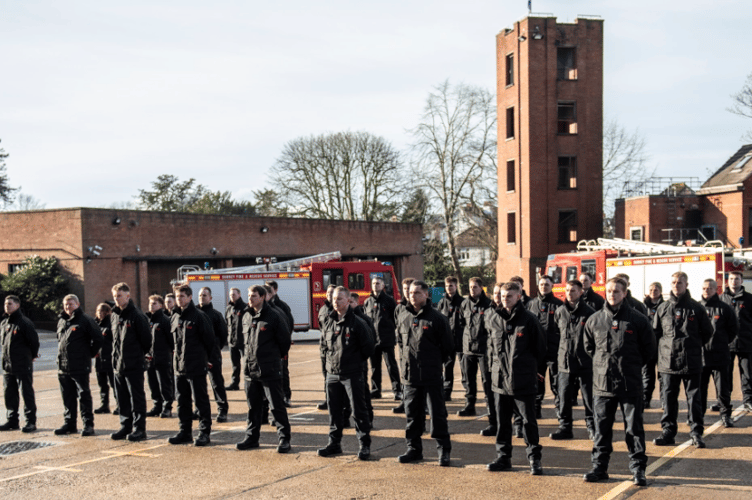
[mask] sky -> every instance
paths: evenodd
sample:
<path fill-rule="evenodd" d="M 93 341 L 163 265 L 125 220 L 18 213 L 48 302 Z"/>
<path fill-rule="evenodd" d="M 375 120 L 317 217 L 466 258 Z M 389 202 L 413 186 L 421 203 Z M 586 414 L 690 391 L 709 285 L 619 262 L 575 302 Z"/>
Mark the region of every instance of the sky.
<path fill-rule="evenodd" d="M 377 2 L 335 0 L 268 2 L 254 0 L 174 1 L 82 1 L 27 0 L 0 4 L 0 146 L 10 155 L 5 161 L 10 184 L 49 207 L 106 207 L 129 202 L 161 174 L 173 174 L 184 180 L 192 177 L 213 190 L 231 191 L 237 199 L 252 199 L 251 191 L 269 187 L 267 174 L 286 143 L 298 137 L 349 130 L 366 131 L 386 138 L 398 149 L 406 152 L 411 140 L 408 131 L 418 123 L 429 91 L 444 80 L 482 86 L 496 92 L 495 34 L 528 15 L 527 1 L 384 0 Z M 552 14 L 561 22 L 573 22 L 579 14 L 604 18 L 604 112 L 632 132 L 638 130 L 645 137 L 651 166 L 662 176 L 695 176 L 703 180 L 741 146 L 744 132 L 752 128 L 752 121 L 729 113 L 730 95 L 740 90 L 752 69 L 750 17 L 752 6 L 745 0 L 723 0 L 541 1 L 533 1 L 532 12 Z"/>

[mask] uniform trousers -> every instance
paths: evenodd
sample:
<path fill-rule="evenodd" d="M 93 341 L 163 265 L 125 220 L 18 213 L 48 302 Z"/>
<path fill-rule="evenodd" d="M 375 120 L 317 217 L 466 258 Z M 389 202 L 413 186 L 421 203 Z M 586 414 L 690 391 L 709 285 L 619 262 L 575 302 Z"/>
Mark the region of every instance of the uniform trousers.
<path fill-rule="evenodd" d="M 357 438 L 360 446 L 370 446 L 371 442 L 370 433 L 370 422 L 365 395 L 366 389 L 362 371 L 351 374 L 327 374 L 327 396 L 329 412 L 329 422 L 330 426 L 329 439 L 329 444 L 339 444 L 342 438 L 344 419 L 345 400 L 348 400 L 352 411 Z"/>
<path fill-rule="evenodd" d="M 643 420 L 643 394 L 632 396 L 606 396 L 595 394 L 593 405 L 595 428 L 595 436 L 592 452 L 592 463 L 594 468 L 603 471 L 608 471 L 610 456 L 613 451 L 613 429 L 617 408 L 621 409 L 625 432 L 625 439 L 630 460 L 629 468 L 633 473 L 646 470 L 647 461 Z"/>
<path fill-rule="evenodd" d="M 571 431 L 573 423 L 573 403 L 577 393 L 578 385 L 574 382 L 579 380 L 579 388 L 582 393 L 583 405 L 585 409 L 585 421 L 588 429 L 594 429 L 592 389 L 593 378 L 592 371 L 573 373 L 559 371 L 558 376 L 558 390 L 560 395 L 559 406 L 559 428 Z"/>
<path fill-rule="evenodd" d="M 83 425 L 85 426 L 94 424 L 92 399 L 90 389 L 89 372 L 71 374 L 65 373 L 58 373 L 58 377 L 64 408 L 64 423 L 75 429 L 77 421 L 77 408 L 76 404 L 78 399 Z"/>
<path fill-rule="evenodd" d="M 480 371 L 482 384 L 486 400 L 488 415 L 488 421 L 491 426 L 497 426 L 497 421 L 496 410 L 494 402 L 494 395 L 492 388 L 491 376 L 487 356 L 474 354 L 463 353 L 461 360 L 461 365 L 463 373 L 463 382 L 465 389 L 465 398 L 468 406 L 474 406 L 476 401 L 477 387 L 477 372 Z"/>
<path fill-rule="evenodd" d="M 157 366 L 151 365 L 147 371 L 147 375 L 151 396 L 154 406 L 161 411 L 164 408 L 171 408 L 174 400 L 174 386 L 175 380 L 171 363 L 167 364 L 161 364 Z"/>
<path fill-rule="evenodd" d="M 708 390 L 711 375 L 714 381 L 717 398 L 720 408 L 720 416 L 730 417 L 732 412 L 731 395 L 730 384 L 731 386 L 731 374 L 727 365 L 722 366 L 704 366 L 701 377 L 701 410 L 704 417 L 707 408 Z"/>
<path fill-rule="evenodd" d="M 498 425 L 496 437 L 496 449 L 498 457 L 511 459 L 512 453 L 512 417 L 521 417 L 523 437 L 526 445 L 527 460 L 540 460 L 542 455 L 542 447 L 539 443 L 539 431 L 535 411 L 536 398 L 535 394 L 517 396 L 494 393 L 495 406 L 498 417 Z"/>
<path fill-rule="evenodd" d="M 742 397 L 742 402 L 745 404 L 752 404 L 752 353 L 746 352 L 731 352 L 731 361 L 729 365 L 730 377 L 730 381 L 729 392 L 733 392 L 733 372 L 735 359 L 738 359 Z"/>
<path fill-rule="evenodd" d="M 130 372 L 120 373 L 116 372 L 114 376 L 115 386 L 115 394 L 118 404 L 120 412 L 120 423 L 122 428 L 145 431 L 146 421 L 146 400 L 144 388 L 144 371 L 139 370 Z"/>
<path fill-rule="evenodd" d="M 242 357 L 244 350 L 244 345 L 238 346 L 230 346 L 230 355 L 232 366 L 231 385 L 239 387 L 240 383 L 241 366 Z"/>
<path fill-rule="evenodd" d="M 664 373 L 660 373 L 661 381 L 661 398 L 664 408 L 661 424 L 664 436 L 676 437 L 678 427 L 677 423 L 679 406 L 678 399 L 681 384 L 683 383 L 689 410 L 690 435 L 702 436 L 704 429 L 700 388 L 701 382 L 701 372 L 693 374 L 677 375 Z"/>
<path fill-rule="evenodd" d="M 394 353 L 396 347 L 392 346 L 383 346 L 377 345 L 371 358 L 371 387 L 373 391 L 381 392 L 382 380 L 382 371 L 381 366 L 382 358 L 386 367 L 391 383 L 393 392 L 396 392 L 400 390 L 399 370 Z"/>
<path fill-rule="evenodd" d="M 207 387 L 206 370 L 193 374 L 178 374 L 175 379 L 175 383 L 177 406 L 180 430 L 187 432 L 191 432 L 193 419 L 193 406 L 194 402 L 198 411 L 199 419 L 199 431 L 208 434 L 211 432 L 211 411 Z"/>
<path fill-rule="evenodd" d="M 424 385 L 404 384 L 404 401 L 406 420 L 406 440 L 408 449 L 412 449 L 422 453 L 423 448 L 421 437 L 425 430 L 426 418 L 425 409 L 427 405 L 431 419 L 431 438 L 435 439 L 439 450 L 451 451 L 451 443 L 448 429 L 446 405 L 443 396 L 443 389 L 441 380 L 437 380 L 436 383 Z"/>
<path fill-rule="evenodd" d="M 33 387 L 33 371 L 12 374 L 4 373 L 4 401 L 6 409 L 8 422 L 18 423 L 19 419 L 19 391 L 24 402 L 24 416 L 28 424 L 36 424 L 36 413 L 37 409 L 35 401 L 35 393 Z"/>
<path fill-rule="evenodd" d="M 279 439 L 291 439 L 291 430 L 285 405 L 281 378 L 270 380 L 249 379 L 245 378 L 245 389 L 248 407 L 246 435 L 257 442 L 259 438 L 262 421 L 264 397 L 269 403 L 269 408 L 275 422 Z"/>

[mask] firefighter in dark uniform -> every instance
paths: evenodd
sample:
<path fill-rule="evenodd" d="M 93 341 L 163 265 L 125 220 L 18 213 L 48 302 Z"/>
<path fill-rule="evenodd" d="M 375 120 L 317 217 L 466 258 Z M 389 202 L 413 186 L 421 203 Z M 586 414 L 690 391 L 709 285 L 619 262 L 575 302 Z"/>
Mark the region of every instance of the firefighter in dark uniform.
<path fill-rule="evenodd" d="M 554 405 L 556 409 L 557 419 L 559 415 L 560 396 L 558 389 L 558 364 L 559 334 L 554 317 L 556 309 L 564 303 L 553 295 L 552 288 L 553 283 L 550 277 L 544 274 L 539 279 L 538 286 L 539 295 L 530 301 L 527 306 L 528 310 L 536 315 L 546 335 L 547 341 L 547 349 L 545 369 L 541 374 L 544 378 L 547 370 L 549 375 L 549 385 L 554 397 Z M 545 382 L 538 385 L 538 394 L 536 400 L 536 418 L 542 419 L 542 404 L 545 394 Z"/>
<path fill-rule="evenodd" d="M 628 283 L 618 278 L 612 278 L 606 284 L 606 305 L 587 319 L 584 335 L 585 348 L 593 360 L 593 411 L 596 430 L 592 453 L 592 470 L 583 476 L 586 482 L 607 481 L 610 456 L 613 450 L 613 426 L 617 409 L 620 408 L 624 419 L 625 435 L 634 485 L 643 486 L 647 484 L 645 473 L 647 463 L 643 422 L 641 370 L 646 361 L 654 355 L 656 349 L 655 338 L 648 319 L 625 303 Z"/>
<path fill-rule="evenodd" d="M 421 437 L 425 429 L 425 409 L 427 404 L 431 420 L 431 437 L 436 440 L 439 453 L 439 466 L 450 466 L 451 441 L 448 429 L 446 405 L 443 396 L 443 363 L 450 357 L 455 345 L 447 319 L 432 306 L 429 296 L 429 288 L 425 282 L 417 280 L 410 285 L 410 304 L 403 310 L 398 319 L 397 331 L 401 353 L 401 374 L 404 391 L 404 399 L 406 415 L 406 430 L 407 452 L 397 458 L 400 463 L 409 463 L 423 459 L 423 450 Z"/>
<path fill-rule="evenodd" d="M 484 318 L 485 311 L 493 304 L 483 290 L 482 278 L 474 277 L 469 280 L 469 296 L 463 302 L 461 307 L 464 326 L 463 337 L 463 352 L 461 365 L 465 390 L 465 407 L 457 412 L 458 416 L 472 416 L 476 415 L 477 379 L 477 372 L 480 371 L 482 386 L 486 399 L 488 414 L 488 426 L 480 432 L 485 436 L 495 436 L 497 432 L 496 411 L 494 404 L 494 395 L 491 382 L 489 361 L 487 355 L 487 334 Z"/>
<path fill-rule="evenodd" d="M 400 375 L 395 356 L 395 330 L 394 315 L 396 304 L 394 300 L 384 289 L 384 280 L 380 277 L 374 277 L 371 284 L 372 292 L 364 304 L 364 310 L 374 323 L 377 337 L 375 350 L 371 360 L 371 398 L 376 399 L 381 398 L 382 373 L 381 369 L 382 357 L 391 382 L 395 400 L 401 399 L 400 382 Z"/>
<path fill-rule="evenodd" d="M 170 321 L 164 310 L 164 299 L 159 295 L 151 295 L 149 299 L 149 311 L 146 315 L 149 320 L 152 337 L 152 347 L 147 358 L 147 378 L 153 403 L 153 407 L 146 413 L 147 417 L 159 416 L 161 418 L 170 418 L 172 414 L 172 407 L 174 399 L 174 376 L 172 363 L 174 344 Z"/>
<path fill-rule="evenodd" d="M 283 313 L 288 322 L 291 333 L 294 329 L 294 319 L 289 305 L 280 298 L 278 294 L 278 283 L 273 280 L 266 280 L 265 285 L 272 287 L 272 293 L 269 301 L 278 309 Z M 283 360 L 283 390 L 285 397 L 284 401 L 286 407 L 291 407 L 291 390 L 289 368 L 289 353 Z"/>
<path fill-rule="evenodd" d="M 730 379 L 729 367 L 730 359 L 729 344 L 735 340 L 739 329 L 738 320 L 734 311 L 729 305 L 721 301 L 717 293 L 718 286 L 716 280 L 706 279 L 703 284 L 701 304 L 705 307 L 713 327 L 713 334 L 710 341 L 703 346 L 703 368 L 701 380 L 701 408 L 704 417 L 707 406 L 707 391 L 711 376 L 713 377 L 720 407 L 720 414 L 723 425 L 728 428 L 734 426 L 731 420 Z"/>
<path fill-rule="evenodd" d="M 359 303 L 359 296 L 356 292 L 351 292 L 349 302 L 354 314 L 365 322 L 369 329 L 369 331 L 375 346 L 375 341 L 376 335 L 372 320 L 365 314 L 363 307 Z M 369 358 L 363 362 L 362 366 L 363 372 L 364 396 L 366 401 L 366 405 L 369 417 L 369 421 L 372 429 L 373 429 L 374 412 L 368 388 L 368 378 L 369 368 L 368 364 Z M 343 412 L 345 417 L 349 419 L 350 411 L 349 413 L 346 408 Z M 349 424 L 349 420 L 344 422 L 345 428 Z"/>
<path fill-rule="evenodd" d="M 95 321 L 99 325 L 102 336 L 102 344 L 99 352 L 95 358 L 95 370 L 100 393 L 101 406 L 93 410 L 95 414 L 106 414 L 110 413 L 109 399 L 110 386 L 112 389 L 114 398 L 114 374 L 112 362 L 112 346 L 113 340 L 111 318 L 111 307 L 106 303 L 100 303 L 97 307 L 95 315 Z M 112 414 L 119 415 L 119 408 L 116 407 Z"/>
<path fill-rule="evenodd" d="M 437 308 L 448 320 L 455 342 L 455 352 L 449 361 L 447 361 L 444 367 L 444 395 L 445 401 L 451 401 L 451 394 L 453 389 L 455 360 L 458 359 L 461 367 L 462 363 L 462 353 L 463 349 L 462 344 L 464 329 L 463 317 L 461 308 L 463 299 L 458 290 L 458 279 L 452 275 L 445 278 L 445 288 L 446 292 L 439 302 Z"/>
<path fill-rule="evenodd" d="M 239 390 L 241 368 L 243 348 L 242 319 L 242 312 L 246 307 L 246 303 L 242 301 L 241 291 L 237 288 L 231 288 L 229 295 L 230 300 L 225 312 L 225 317 L 228 328 L 230 355 L 232 366 L 231 384 L 226 387 L 226 391 L 235 391 Z"/>
<path fill-rule="evenodd" d="M 141 441 L 146 439 L 146 401 L 144 387 L 145 355 L 151 351 L 152 338 L 147 317 L 138 309 L 130 298 L 130 287 L 125 283 L 119 283 L 112 287 L 113 300 L 116 304 L 111 315 L 111 320 L 113 335 L 113 362 L 115 385 L 115 393 L 120 411 L 120 422 L 121 428 L 110 436 L 114 440 L 128 439 L 130 441 Z"/>
<path fill-rule="evenodd" d="M 325 360 L 327 372 L 327 400 L 329 404 L 330 425 L 329 440 L 327 446 L 318 450 L 318 456 L 326 457 L 342 453 L 341 443 L 343 428 L 343 399 L 349 399 L 354 419 L 357 438 L 360 446 L 358 456 L 359 460 L 367 460 L 370 455 L 370 422 L 364 393 L 366 388 L 363 377 L 363 362 L 370 358 L 374 347 L 375 341 L 366 323 L 358 317 L 350 306 L 349 293 L 344 287 L 338 287 L 333 294 L 334 310 L 324 332 L 320 346 L 321 355 Z"/>
<path fill-rule="evenodd" d="M 2 366 L 4 373 L 4 401 L 7 414 L 7 421 L 0 426 L 0 432 L 19 429 L 19 391 L 24 401 L 25 426 L 21 430 L 26 433 L 34 432 L 36 428 L 36 410 L 35 395 L 33 387 L 33 360 L 39 357 L 39 339 L 33 323 L 23 315 L 20 309 L 20 298 L 14 295 L 10 295 L 5 298 L 3 319 L 0 323 L 0 340 L 2 347 Z"/>
<path fill-rule="evenodd" d="M 227 345 L 228 331 L 227 324 L 223 315 L 213 307 L 211 290 L 207 287 L 203 287 L 200 291 L 199 296 L 199 304 L 198 309 L 205 313 L 210 319 L 215 336 L 215 341 L 216 345 L 210 357 L 209 379 L 212 387 L 214 396 L 218 409 L 216 421 L 220 423 L 226 422 L 229 407 L 222 370 L 222 359 L 221 350 Z"/>
<path fill-rule="evenodd" d="M 520 301 L 521 286 L 516 282 L 495 285 L 494 295 L 499 295 L 501 306 L 489 309 L 484 320 L 488 334 L 488 350 L 491 363 L 491 376 L 498 422 L 496 441 L 497 459 L 486 466 L 489 471 L 499 471 L 511 469 L 512 441 L 512 429 L 511 420 L 514 414 L 522 416 L 523 432 L 531 475 L 542 475 L 541 457 L 542 449 L 539 443 L 539 432 L 535 412 L 537 385 L 543 382 L 539 373 L 544 365 L 547 345 L 545 334 L 536 316 L 525 308 Z"/>
<path fill-rule="evenodd" d="M 643 399 L 644 409 L 650 408 L 653 393 L 655 389 L 656 381 L 656 376 L 657 356 L 646 364 L 643 368 Z M 658 307 L 664 302 L 662 291 L 662 286 L 660 282 L 654 282 L 649 285 L 648 294 L 643 301 L 647 311 L 648 319 L 652 322 Z"/>
<path fill-rule="evenodd" d="M 180 314 L 180 309 L 177 303 L 175 293 L 167 293 L 165 296 L 165 315 L 167 315 L 170 319 L 174 313 Z"/>
<path fill-rule="evenodd" d="M 585 271 L 580 274 L 579 279 L 583 286 L 583 295 L 581 299 L 587 305 L 595 311 L 597 311 L 601 309 L 605 303 L 605 299 L 592 288 L 592 286 L 595 280 L 594 276 L 588 271 Z"/>
<path fill-rule="evenodd" d="M 519 276 L 512 276 L 509 281 L 518 283 L 520 287 L 520 301 L 523 307 L 527 308 L 528 303 L 532 300 L 528 295 L 524 289 L 524 279 Z"/>
<path fill-rule="evenodd" d="M 255 285 L 249 288 L 248 305 L 242 319 L 245 339 L 245 389 L 248 406 L 247 430 L 245 440 L 235 445 L 240 451 L 258 447 L 263 409 L 264 395 L 269 402 L 270 410 L 276 424 L 279 441 L 277 453 L 288 453 L 291 449 L 290 441 L 291 435 L 282 386 L 282 359 L 289 351 L 291 340 L 291 333 L 284 318 L 265 302 L 266 291 L 263 286 Z"/>
<path fill-rule="evenodd" d="M 77 296 L 71 294 L 64 297 L 63 308 L 57 327 L 58 347 L 58 376 L 64 408 L 64 425 L 53 432 L 57 435 L 76 434 L 77 413 L 76 408 L 77 399 L 80 406 L 83 425 L 82 436 L 94 436 L 94 426 L 93 407 L 90 389 L 89 375 L 91 371 L 91 361 L 100 350 L 102 339 L 99 327 L 92 318 L 82 312 Z"/>
<path fill-rule="evenodd" d="M 595 311 L 582 300 L 583 292 L 582 282 L 576 280 L 571 280 L 565 285 L 566 302 L 555 311 L 554 319 L 560 335 L 560 342 L 558 352 L 558 388 L 560 396 L 559 417 L 559 429 L 549 436 L 555 440 L 570 439 L 574 438 L 572 430 L 573 419 L 572 414 L 572 404 L 577 388 L 582 389 L 586 425 L 590 439 L 594 439 L 595 433 L 592 405 L 592 390 L 593 376 L 592 359 L 585 349 L 583 340 L 586 321 Z M 578 384 L 574 385 L 574 380 L 578 380 Z"/>
<path fill-rule="evenodd" d="M 748 411 L 752 411 L 752 294 L 746 292 L 743 283 L 742 273 L 738 271 L 730 271 L 727 283 L 728 287 L 721 296 L 721 300 L 733 307 L 739 322 L 739 331 L 735 340 L 730 345 L 731 360 L 729 364 L 730 379 L 729 392 L 733 392 L 733 379 L 734 361 L 738 359 L 743 408 Z"/>
<path fill-rule="evenodd" d="M 323 336 L 323 334 L 326 323 L 330 320 L 329 316 L 333 310 L 332 300 L 332 295 L 337 286 L 332 284 L 329 284 L 326 291 L 326 297 L 323 304 L 318 311 L 318 318 L 319 330 Z M 326 370 L 324 360 L 322 360 L 322 372 L 324 380 L 324 393 L 326 396 Z M 325 411 L 328 410 L 328 405 L 326 400 L 317 404 L 317 409 Z M 370 398 L 370 391 L 369 396 Z"/>
<path fill-rule="evenodd" d="M 209 445 L 212 422 L 210 404 L 207 386 L 207 374 L 211 356 L 216 346 L 216 341 L 211 322 L 208 316 L 196 308 L 192 300 L 192 289 L 187 285 L 181 285 L 176 290 L 177 308 L 171 316 L 171 327 L 174 344 L 174 360 L 176 399 L 179 422 L 179 432 L 167 440 L 174 445 L 193 442 L 196 447 Z M 199 420 L 199 434 L 194 442 L 192 435 L 193 407 L 194 402 L 198 410 Z"/>
<path fill-rule="evenodd" d="M 637 299 L 632 296 L 631 291 L 627 288 L 627 295 L 625 299 L 628 305 L 642 314 L 648 317 L 648 312 L 646 307 L 644 303 Z M 628 275 L 623 273 L 618 273 L 615 277 L 623 280 L 627 283 L 628 288 L 630 283 L 630 279 Z"/>
<path fill-rule="evenodd" d="M 700 388 L 703 363 L 702 355 L 703 345 L 710 341 L 713 331 L 705 308 L 691 298 L 687 286 L 687 274 L 680 271 L 672 274 L 670 298 L 659 306 L 653 320 L 653 326 L 658 344 L 658 369 L 661 379 L 661 396 L 664 412 L 661 420 L 662 432 L 661 436 L 654 439 L 654 444 L 661 446 L 674 444 L 677 431 L 678 397 L 681 384 L 684 384 L 689 410 L 690 435 L 694 446 L 701 448 L 706 447 L 702 437 L 704 427 Z"/>
<path fill-rule="evenodd" d="M 409 305 L 408 299 L 410 286 L 415 279 L 416 278 L 409 277 L 402 280 L 401 284 L 402 296 L 399 302 L 395 308 L 394 317 L 395 325 L 397 324 L 397 320 L 402 311 Z M 400 400 L 399 405 L 391 409 L 394 414 L 405 414 L 404 402 L 402 399 L 402 390 L 399 394 L 395 394 L 395 398 Z"/>

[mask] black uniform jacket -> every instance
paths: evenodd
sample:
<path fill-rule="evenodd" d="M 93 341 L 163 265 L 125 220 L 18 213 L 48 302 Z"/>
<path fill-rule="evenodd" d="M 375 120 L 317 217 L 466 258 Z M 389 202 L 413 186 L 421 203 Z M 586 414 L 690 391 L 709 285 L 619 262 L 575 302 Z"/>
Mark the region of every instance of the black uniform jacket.
<path fill-rule="evenodd" d="M 630 290 L 627 290 L 627 295 L 625 299 L 629 306 L 646 316 L 648 316 L 648 312 L 646 307 L 644 303 L 633 297 Z"/>
<path fill-rule="evenodd" d="M 585 302 L 589 307 L 595 311 L 597 311 L 601 309 L 605 303 L 605 299 L 600 295 L 596 292 L 595 292 L 592 287 L 586 290 L 583 294 L 580 300 Z"/>
<path fill-rule="evenodd" d="M 221 364 L 221 350 L 227 345 L 228 335 L 228 327 L 223 315 L 213 307 L 212 303 L 204 305 L 199 305 L 196 307 L 210 319 L 215 337 L 215 347 L 210 355 L 209 362 L 215 364 Z"/>
<path fill-rule="evenodd" d="M 464 319 L 462 313 L 463 298 L 459 293 L 455 293 L 452 297 L 445 293 L 438 303 L 437 308 L 448 320 L 454 339 L 456 352 L 462 352 L 463 348 Z"/>
<path fill-rule="evenodd" d="M 228 329 L 229 341 L 229 345 L 241 350 L 244 344 L 242 329 L 242 314 L 247 305 L 240 297 L 234 302 L 230 302 L 226 308 L 225 317 Z"/>
<path fill-rule="evenodd" d="M 731 306 L 736 313 L 739 323 L 739 331 L 735 340 L 730 343 L 730 351 L 745 353 L 752 352 L 752 294 L 745 291 L 743 286 L 737 293 L 733 293 L 727 288 L 721 296 L 721 300 Z"/>
<path fill-rule="evenodd" d="M 488 347 L 488 354 L 490 361 L 492 388 L 494 392 L 510 396 L 528 396 L 537 394 L 538 374 L 545 362 L 547 345 L 546 336 L 536 316 L 525 308 L 519 301 L 510 311 L 500 307 L 488 309 L 484 319 L 489 336 Z"/>
<path fill-rule="evenodd" d="M 85 314 L 78 307 L 70 317 L 64 311 L 60 314 L 57 328 L 58 350 L 58 355 L 57 359 L 59 372 L 69 374 L 87 373 L 91 371 L 91 360 L 99 352 L 102 342 L 101 330 L 92 318 Z"/>
<path fill-rule="evenodd" d="M 363 362 L 373 354 L 375 341 L 369 326 L 360 318 L 356 315 L 354 310 L 350 308 L 341 319 L 336 311 L 332 312 L 331 319 L 323 333 L 320 344 L 321 356 L 325 360 L 326 372 L 335 375 L 351 375 L 362 372 Z"/>
<path fill-rule="evenodd" d="M 160 309 L 154 313 L 145 313 L 149 320 L 152 337 L 152 345 L 148 356 L 152 359 L 147 364 L 148 366 L 161 367 L 170 366 L 173 358 L 174 342 L 173 336 L 171 330 L 171 323 L 164 310 Z"/>
<path fill-rule="evenodd" d="M 703 364 L 702 355 L 703 345 L 710 341 L 713 331 L 705 308 L 691 298 L 688 290 L 682 296 L 677 298 L 672 292 L 668 300 L 660 305 L 653 320 L 653 327 L 658 343 L 658 360 L 657 365 L 659 373 L 678 374 L 692 374 L 701 373 Z"/>
<path fill-rule="evenodd" d="M 33 372 L 33 360 L 39 356 L 39 339 L 33 323 L 21 313 L 20 308 L 9 315 L 3 314 L 0 324 L 0 336 L 2 348 L 2 369 L 7 374 L 16 374 Z"/>
<path fill-rule="evenodd" d="M 586 372 L 592 372 L 592 359 L 585 349 L 583 340 L 586 321 L 595 311 L 586 304 L 581 298 L 574 307 L 567 301 L 557 309 L 554 315 L 555 323 L 560 333 L 560 342 L 558 350 L 558 368 L 560 372 L 576 374 Z"/>
<path fill-rule="evenodd" d="M 480 296 L 476 298 L 468 297 L 463 301 L 461 307 L 462 321 L 464 324 L 462 343 L 462 351 L 464 354 L 487 355 L 487 339 L 488 335 L 484 320 L 486 310 L 492 305 L 492 301 L 486 296 L 485 292 L 482 291 Z"/>
<path fill-rule="evenodd" d="M 656 340 L 648 318 L 629 306 L 625 299 L 615 311 L 608 303 L 600 310 L 591 315 L 585 324 L 584 339 L 585 349 L 593 359 L 593 390 L 595 395 L 610 396 L 640 397 L 643 393 L 642 368 L 656 353 Z"/>
<path fill-rule="evenodd" d="M 113 340 L 111 320 L 109 315 L 101 320 L 95 318 L 95 322 L 100 326 L 102 344 L 98 355 L 95 359 L 95 369 L 97 372 L 108 373 L 113 371 L 112 358 L 112 350 Z"/>
<path fill-rule="evenodd" d="M 704 367 L 713 368 L 718 368 L 727 367 L 730 362 L 730 357 L 729 344 L 735 340 L 739 330 L 738 320 L 734 311 L 731 306 L 723 302 L 717 294 L 715 294 L 707 300 L 701 298 L 700 302 L 705 308 L 713 328 L 713 334 L 710 340 L 703 347 L 703 363 Z"/>
<path fill-rule="evenodd" d="M 647 315 L 652 324 L 653 319 L 658 308 L 664 301 L 663 297 L 661 296 L 654 302 L 650 297 L 646 297 L 643 301 L 643 303 L 647 311 Z"/>
<path fill-rule="evenodd" d="M 208 316 L 195 307 L 194 303 L 190 302 L 185 309 L 171 314 L 171 327 L 174 344 L 174 369 L 177 374 L 183 375 L 194 376 L 206 373 L 209 357 L 215 348 L 216 342 L 211 322 Z"/>
<path fill-rule="evenodd" d="M 393 298 L 383 291 L 377 297 L 372 293 L 364 304 L 365 313 L 373 320 L 376 333 L 376 345 L 383 348 L 394 347 L 396 342 L 395 333 L 395 313 L 396 303 Z"/>
<path fill-rule="evenodd" d="M 547 361 L 556 361 L 560 342 L 558 329 L 554 317 L 557 308 L 564 304 L 561 300 L 555 297 L 552 293 L 543 295 L 539 295 L 530 301 L 527 305 L 527 309 L 531 312 L 536 315 L 546 335 L 547 341 Z"/>
<path fill-rule="evenodd" d="M 141 371 L 145 370 L 145 355 L 150 351 L 152 344 L 152 338 L 148 318 L 139 310 L 135 306 L 131 299 L 128 304 L 123 310 L 115 306 L 111 315 L 111 320 L 113 335 L 113 368 L 116 373 L 123 373 Z"/>
<path fill-rule="evenodd" d="M 401 355 L 400 360 L 400 371 L 402 383 L 413 386 L 441 384 L 443 377 L 443 363 L 454 354 L 454 341 L 446 317 L 433 307 L 429 301 L 417 312 L 412 305 L 405 306 L 398 319 L 397 328 Z"/>
<path fill-rule="evenodd" d="M 325 300 L 323 305 L 319 308 L 318 313 L 319 331 L 323 332 L 327 322 L 330 320 L 329 316 L 333 310 L 332 304 L 327 300 Z"/>
<path fill-rule="evenodd" d="M 268 301 L 280 310 L 281 310 L 284 316 L 288 323 L 290 330 L 293 331 L 294 329 L 294 319 L 292 314 L 291 309 L 288 304 L 279 298 L 279 295 L 276 295 Z"/>
<path fill-rule="evenodd" d="M 246 309 L 243 316 L 243 328 L 245 339 L 245 354 L 246 360 L 245 375 L 248 380 L 273 380 L 282 378 L 282 359 L 288 354 L 291 343 L 291 333 L 285 319 L 269 305 L 264 303 L 258 312 L 249 305 Z"/>

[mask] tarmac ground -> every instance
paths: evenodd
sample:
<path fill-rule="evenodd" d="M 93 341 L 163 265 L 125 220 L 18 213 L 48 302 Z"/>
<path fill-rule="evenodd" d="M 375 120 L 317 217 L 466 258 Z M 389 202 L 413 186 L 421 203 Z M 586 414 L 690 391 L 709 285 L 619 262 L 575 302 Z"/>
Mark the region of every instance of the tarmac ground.
<path fill-rule="evenodd" d="M 375 418 L 370 461 L 357 460 L 358 446 L 354 429 L 346 429 L 342 442 L 344 454 L 329 458 L 318 457 L 316 450 L 327 444 L 328 414 L 315 408 L 325 398 L 317 342 L 296 342 L 289 353 L 293 407 L 288 410 L 292 426 L 292 453 L 278 455 L 276 428 L 264 425 L 260 449 L 237 451 L 234 444 L 245 438 L 247 406 L 243 391 L 229 392 L 230 407 L 229 422 L 212 426 L 211 445 L 204 448 L 166 443 L 178 430 L 178 419 L 148 418 L 147 425 L 148 440 L 137 443 L 110 440 L 109 434 L 119 429 L 118 416 L 95 415 L 95 437 L 55 436 L 53 430 L 63 424 L 63 410 L 54 362 L 57 348 L 54 336 L 42 335 L 42 355 L 34 367 L 39 431 L 28 435 L 15 430 L 0 433 L 0 493 L 4 498 L 33 499 L 141 498 L 174 499 L 266 498 L 331 499 L 467 499 L 486 498 L 513 499 L 651 498 L 691 500 L 722 497 L 727 500 L 752 498 L 752 417 L 741 409 L 734 410 L 735 427 L 726 429 L 718 421 L 718 414 L 708 411 L 706 416 L 705 449 L 696 449 L 687 442 L 686 402 L 681 402 L 677 446 L 657 447 L 651 441 L 660 434 L 661 405 L 656 398 L 644 414 L 649 462 L 647 488 L 632 486 L 620 415 L 614 427 L 614 445 L 608 482 L 584 483 L 581 476 L 590 469 L 591 442 L 587 438 L 582 405 L 575 408 L 575 440 L 553 441 L 547 436 L 558 428 L 550 392 L 544 403 L 543 418 L 539 423 L 543 456 L 544 476 L 530 476 L 522 439 L 514 439 L 513 471 L 489 473 L 484 466 L 495 458 L 494 438 L 479 435 L 487 423 L 479 397 L 479 417 L 458 417 L 456 413 L 464 404 L 458 365 L 455 369 L 455 384 L 451 402 L 447 403 L 453 448 L 450 467 L 439 467 L 434 442 L 424 434 L 424 461 L 413 464 L 399 464 L 396 457 L 405 452 L 404 416 L 390 412 L 396 404 L 388 390 L 382 399 L 374 400 Z M 741 406 L 738 373 L 734 373 L 734 407 Z M 95 408 L 100 399 L 94 373 L 90 381 Z M 227 378 L 230 372 L 229 353 L 224 352 L 223 370 Z M 383 387 L 391 387 L 384 369 Z M 709 400 L 714 401 L 712 383 Z"/>

